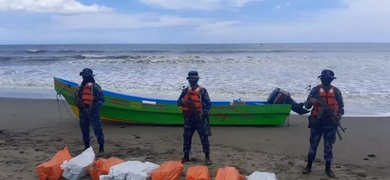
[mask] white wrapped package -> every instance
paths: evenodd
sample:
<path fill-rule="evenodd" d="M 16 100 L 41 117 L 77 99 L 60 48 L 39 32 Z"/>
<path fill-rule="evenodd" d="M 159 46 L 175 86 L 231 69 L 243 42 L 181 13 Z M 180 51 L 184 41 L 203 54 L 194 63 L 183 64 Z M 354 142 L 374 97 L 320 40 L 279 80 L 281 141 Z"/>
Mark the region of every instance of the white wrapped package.
<path fill-rule="evenodd" d="M 130 171 L 127 175 L 126 180 L 145 180 L 151 176 L 152 171 L 153 171 L 161 166 L 158 165 L 153 163 L 147 162 L 143 163 L 143 165 L 139 166 L 138 166 Z"/>
<path fill-rule="evenodd" d="M 250 176 L 246 176 L 247 180 L 277 180 L 277 178 L 275 174 L 274 173 L 266 172 L 262 172 L 257 171 L 253 172 Z"/>
<path fill-rule="evenodd" d="M 100 175 L 99 178 L 99 180 L 114 180 L 113 176 L 109 175 Z"/>
<path fill-rule="evenodd" d="M 139 161 L 127 161 L 125 162 L 111 167 L 108 175 L 109 175 L 113 178 L 110 180 L 125 180 L 127 176 L 128 173 L 133 169 L 138 166 L 141 166 L 143 163 Z"/>
<path fill-rule="evenodd" d="M 92 148 L 93 147 L 90 147 L 77 156 L 73 158 L 69 161 L 64 161 L 64 162 L 61 166 L 61 167 L 64 171 L 62 175 L 65 178 L 71 180 L 76 180 L 80 179 L 89 173 L 88 170 L 91 166 L 92 164 L 95 160 L 95 154 Z"/>
<path fill-rule="evenodd" d="M 159 165 L 148 162 L 142 163 L 144 162 L 136 161 L 128 161 L 111 167 L 108 175 L 104 175 L 99 176 L 99 180 L 146 180 L 151 174 L 153 170 L 158 169 Z"/>

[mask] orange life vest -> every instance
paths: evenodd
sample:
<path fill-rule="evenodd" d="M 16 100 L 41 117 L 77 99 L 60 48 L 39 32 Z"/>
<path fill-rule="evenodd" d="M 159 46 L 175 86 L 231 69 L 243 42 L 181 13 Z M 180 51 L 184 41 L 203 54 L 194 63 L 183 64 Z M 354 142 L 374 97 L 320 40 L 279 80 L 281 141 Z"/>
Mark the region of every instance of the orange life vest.
<path fill-rule="evenodd" d="M 320 97 L 322 97 L 324 102 L 326 102 L 331 109 L 337 114 L 339 112 L 339 108 L 335 93 L 336 87 L 332 86 L 331 85 L 331 89 L 329 91 L 325 91 L 322 87 L 322 85 L 318 85 L 317 87 L 319 88 L 318 92 Z M 321 104 L 315 104 L 311 113 L 311 114 L 313 117 L 317 117 L 318 114 L 320 109 L 321 109 Z"/>
<path fill-rule="evenodd" d="M 200 112 L 202 112 L 201 92 L 202 87 L 201 86 L 197 87 L 199 88 L 193 89 L 190 87 L 189 87 L 185 96 L 183 97 L 185 101 L 189 101 L 188 100 L 190 96 L 193 101 L 197 110 Z M 190 104 L 187 103 L 182 105 L 181 108 L 182 111 L 190 111 Z"/>
<path fill-rule="evenodd" d="M 94 97 L 93 94 L 93 83 L 90 82 L 90 83 L 85 84 L 82 94 L 82 95 L 81 99 L 83 104 L 87 106 L 92 106 L 93 104 Z"/>

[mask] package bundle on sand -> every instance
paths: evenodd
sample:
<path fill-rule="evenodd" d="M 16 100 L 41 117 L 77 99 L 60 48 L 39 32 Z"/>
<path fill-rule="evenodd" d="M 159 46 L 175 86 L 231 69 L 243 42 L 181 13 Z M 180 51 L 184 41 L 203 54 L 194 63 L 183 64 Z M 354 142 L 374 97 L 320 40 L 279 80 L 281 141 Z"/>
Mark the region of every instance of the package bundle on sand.
<path fill-rule="evenodd" d="M 73 158 L 72 157 L 70 154 L 67 146 L 64 147 L 64 148 L 56 153 L 52 159 L 37 166 L 36 169 L 38 174 L 39 180 L 54 179 L 60 179 L 64 171 L 60 166 L 62 165 L 64 161 L 68 161 Z"/>
<path fill-rule="evenodd" d="M 124 160 L 113 157 L 112 157 L 108 159 L 100 158 L 94 162 L 93 163 L 89 170 L 90 176 L 91 176 L 93 180 L 99 180 L 99 176 L 102 175 L 106 175 L 108 174 L 111 167 L 121 163 L 125 162 Z"/>
<path fill-rule="evenodd" d="M 210 175 L 207 166 L 203 166 L 199 165 L 197 166 L 193 166 L 189 167 L 186 173 L 186 180 L 210 180 Z"/>
<path fill-rule="evenodd" d="M 149 162 L 133 161 L 127 161 L 122 163 L 121 163 L 111 167 L 109 172 L 107 175 L 103 175 L 99 176 L 100 180 L 119 180 L 117 179 L 126 180 L 145 180 L 150 178 L 152 172 L 156 169 L 160 167 L 159 165 Z"/>
<path fill-rule="evenodd" d="M 220 168 L 217 171 L 215 176 L 215 180 L 244 180 L 244 175 L 243 177 L 235 167 L 227 166 L 226 167 Z"/>
<path fill-rule="evenodd" d="M 71 180 L 75 180 L 80 179 L 90 173 L 88 171 L 92 164 L 95 160 L 95 154 L 91 146 L 89 148 L 83 151 L 82 153 L 68 161 L 64 161 L 64 162 L 61 166 L 61 167 L 64 171 L 62 175 L 65 178 Z"/>
<path fill-rule="evenodd" d="M 180 176 L 181 175 L 184 168 L 184 165 L 180 162 L 182 161 L 167 161 L 162 164 L 161 165 L 159 168 L 152 172 L 152 180 L 168 180 L 166 179 L 173 180 L 179 180 Z"/>

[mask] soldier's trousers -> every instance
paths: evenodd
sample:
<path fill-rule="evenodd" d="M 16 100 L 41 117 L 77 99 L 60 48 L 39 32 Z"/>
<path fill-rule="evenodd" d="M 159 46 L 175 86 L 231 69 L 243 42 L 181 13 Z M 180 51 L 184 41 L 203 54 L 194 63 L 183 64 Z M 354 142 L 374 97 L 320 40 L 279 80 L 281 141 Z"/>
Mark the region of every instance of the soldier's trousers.
<path fill-rule="evenodd" d="M 90 134 L 89 129 L 90 125 L 92 126 L 96 137 L 99 144 L 104 144 L 104 136 L 102 128 L 102 125 L 99 114 L 99 110 L 98 109 L 92 110 L 88 116 L 88 112 L 86 112 L 80 109 L 80 121 L 79 123 L 82 133 L 83 140 L 84 144 L 89 145 L 90 139 Z"/>
<path fill-rule="evenodd" d="M 210 150 L 208 137 L 207 132 L 207 126 L 204 120 L 200 121 L 196 120 L 196 118 L 194 117 L 184 117 L 184 132 L 183 136 L 184 138 L 183 149 L 184 153 L 189 153 L 191 148 L 193 133 L 194 135 L 195 129 L 198 133 L 203 147 L 203 151 L 205 154 L 209 154 Z"/>
<path fill-rule="evenodd" d="M 316 152 L 320 141 L 323 136 L 324 142 L 324 160 L 327 161 L 332 161 L 333 159 L 333 144 L 335 143 L 337 126 L 335 125 L 327 125 L 317 124 L 319 125 L 312 126 L 310 132 L 310 148 L 308 154 L 308 161 L 314 161 L 314 160 L 316 156 Z"/>

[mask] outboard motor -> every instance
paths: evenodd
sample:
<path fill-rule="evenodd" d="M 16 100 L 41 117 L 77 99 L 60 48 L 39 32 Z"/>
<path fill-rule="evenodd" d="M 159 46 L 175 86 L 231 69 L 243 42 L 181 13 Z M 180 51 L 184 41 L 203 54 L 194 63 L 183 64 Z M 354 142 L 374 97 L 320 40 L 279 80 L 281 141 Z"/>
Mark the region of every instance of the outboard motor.
<path fill-rule="evenodd" d="M 303 108 L 304 104 L 305 103 L 299 103 L 299 104 L 292 99 L 289 92 L 283 90 L 279 88 L 276 88 L 270 95 L 268 98 L 266 103 L 269 104 L 291 104 L 291 110 L 299 114 L 300 115 L 302 115 L 311 112 Z"/>

